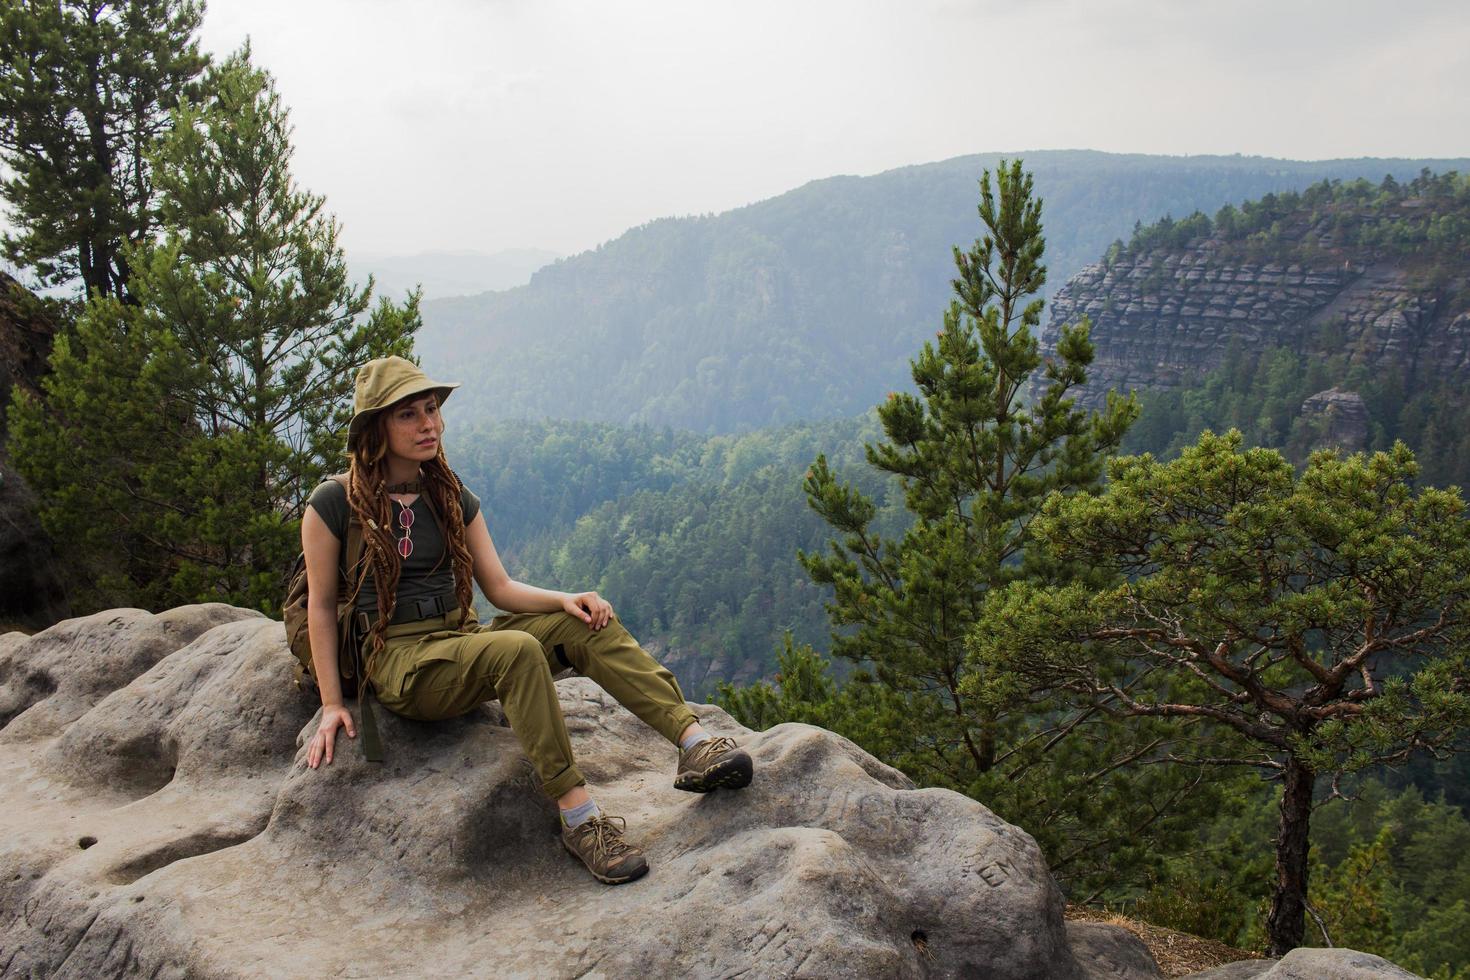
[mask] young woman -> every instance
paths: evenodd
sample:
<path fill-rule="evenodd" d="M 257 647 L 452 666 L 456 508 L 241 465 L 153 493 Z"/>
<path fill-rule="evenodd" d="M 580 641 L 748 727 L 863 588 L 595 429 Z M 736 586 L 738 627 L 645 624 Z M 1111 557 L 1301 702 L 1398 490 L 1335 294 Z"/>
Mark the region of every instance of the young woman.
<path fill-rule="evenodd" d="M 355 738 L 355 725 L 343 702 L 337 664 L 335 606 L 350 513 L 363 527 L 368 572 L 353 608 L 366 629 L 361 637 L 366 673 L 382 706 L 406 717 L 432 721 L 462 714 L 497 697 L 548 795 L 559 804 L 563 843 L 598 879 L 611 885 L 631 881 L 648 871 L 643 853 L 624 839 L 622 819 L 601 814 L 576 768 L 551 674 L 568 666 L 597 682 L 617 700 L 679 747 L 675 787 L 696 792 L 746 786 L 752 777 L 751 758 L 728 737 L 712 737 L 701 728 L 673 676 L 639 646 L 597 592 L 566 594 L 512 581 L 501 564 L 477 499 L 449 468 L 443 450 L 441 405 L 456 385 L 435 382 L 403 357 L 372 360 L 357 375 L 349 443 L 349 487 L 327 480 L 313 491 L 301 524 L 309 590 L 308 629 L 323 705 L 321 720 L 307 751 L 311 769 L 332 761 L 338 729 Z M 481 627 L 472 608 L 472 580 L 504 615 Z"/>

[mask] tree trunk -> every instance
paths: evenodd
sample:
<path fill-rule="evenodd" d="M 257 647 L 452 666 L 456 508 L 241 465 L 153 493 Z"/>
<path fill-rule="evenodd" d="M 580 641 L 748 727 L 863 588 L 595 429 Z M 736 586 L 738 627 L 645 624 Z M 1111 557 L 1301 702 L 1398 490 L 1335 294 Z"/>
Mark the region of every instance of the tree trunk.
<path fill-rule="evenodd" d="M 1267 923 L 1268 956 L 1279 957 L 1302 944 L 1304 933 L 1308 880 L 1309 829 L 1316 774 L 1293 756 L 1288 756 L 1286 766 L 1276 850 L 1276 886 Z"/>

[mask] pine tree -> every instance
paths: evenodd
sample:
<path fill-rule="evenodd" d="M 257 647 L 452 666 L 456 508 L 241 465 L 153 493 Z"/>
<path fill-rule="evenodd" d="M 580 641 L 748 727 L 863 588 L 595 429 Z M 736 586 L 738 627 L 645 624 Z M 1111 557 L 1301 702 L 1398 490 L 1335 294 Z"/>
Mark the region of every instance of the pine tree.
<path fill-rule="evenodd" d="M 8 172 L 2 186 L 16 232 L 4 235 L 5 255 L 18 266 L 33 269 L 43 285 L 64 285 L 80 277 L 85 293 L 117 297 L 128 296 L 129 269 L 123 245 L 150 238 L 157 226 L 157 193 L 148 151 L 168 129 L 171 110 L 193 89 L 208 61 L 196 39 L 203 6 L 193 0 L 12 0 L 0 5 L 0 158 Z"/>
<path fill-rule="evenodd" d="M 917 744 L 905 755 L 934 778 L 961 785 L 996 765 L 996 722 L 979 713 L 961 691 L 965 636 L 987 592 L 1014 579 L 1059 573 L 1029 561 L 1025 547 L 1029 517 L 1050 490 L 1074 491 L 1096 487 L 1103 454 L 1115 448 L 1135 414 L 1135 404 L 1111 398 L 1103 414 L 1084 412 L 1071 399 L 1093 355 L 1086 322 L 1063 327 L 1056 358 L 1043 365 L 1036 337 L 1043 301 L 1035 296 L 1045 282 L 1039 200 L 1032 199 L 1032 180 L 1017 162 L 996 172 L 997 198 L 987 170 L 981 182 L 980 216 L 986 233 L 967 253 L 955 248 L 955 294 L 935 343 L 927 341 L 911 369 L 919 394 L 894 393 L 877 409 L 888 441 L 867 448 L 868 463 L 900 478 L 913 524 L 900 540 L 883 540 L 871 527 L 877 510 L 867 497 L 836 479 L 820 455 L 805 481 L 810 505 L 846 538 L 826 555 L 802 553 L 799 558 L 815 581 L 834 587 L 833 624 L 857 629 L 833 634 L 833 652 L 856 663 L 871 664 L 879 682 L 913 702 Z M 1043 372 L 1033 404 L 1024 403 L 1027 386 L 1039 368 Z"/>
<path fill-rule="evenodd" d="M 835 590 L 829 609 L 834 654 L 860 665 L 849 684 L 829 693 L 811 651 L 787 649 L 781 687 L 721 691 L 726 704 L 770 718 L 783 712 L 829 724 L 925 785 L 945 786 L 970 794 L 1036 835 L 1055 873 L 1083 899 L 1137 875 L 1158 853 L 1150 844 L 1183 826 L 1172 814 L 1195 784 L 1122 766 L 1163 752 L 1168 733 L 1102 732 L 1096 713 L 1070 713 L 1043 692 L 1001 706 L 969 694 L 966 639 L 990 592 L 1013 581 L 1062 582 L 1087 573 L 1080 566 L 1050 561 L 1029 548 L 1031 522 L 1047 495 L 1096 492 L 1106 455 L 1115 450 L 1137 411 L 1136 402 L 1109 393 L 1102 412 L 1083 411 L 1074 402 L 1093 355 L 1086 321 L 1061 328 L 1055 358 L 1042 359 L 1036 334 L 1043 306 L 1036 294 L 1045 282 L 1040 203 L 1018 161 L 980 182 L 983 237 L 968 251 L 955 250 L 957 296 L 944 315 L 943 328 L 911 363 L 918 394 L 895 393 L 877 410 L 887 439 L 865 450 L 869 465 L 899 478 L 912 525 L 896 540 L 878 533 L 876 504 L 856 488 L 840 482 L 820 455 L 805 479 L 809 503 L 843 538 L 825 554 L 798 554 L 812 579 Z"/>
<path fill-rule="evenodd" d="M 136 305 L 111 296 L 94 296 L 74 328 L 57 339 L 42 403 L 18 395 L 12 410 L 12 432 L 24 476 L 41 492 L 43 524 L 79 558 L 94 606 L 127 602 L 151 608 L 211 598 L 271 611 L 279 599 L 281 575 L 297 550 L 296 519 L 305 496 L 323 474 L 339 468 L 355 367 L 371 357 L 409 353 L 419 318 L 416 294 L 400 307 L 382 300 L 369 314 L 370 291 L 352 286 L 324 199 L 298 189 L 291 177 L 288 117 L 269 76 L 249 64 L 248 49 L 208 72 L 209 100 L 180 107 L 171 134 L 153 158 L 162 201 L 163 238 L 126 248 Z"/>
<path fill-rule="evenodd" d="M 1418 466 L 1402 442 L 1389 453 L 1345 457 L 1319 450 L 1300 476 L 1277 450 L 1243 449 L 1239 431 L 1221 437 L 1207 432 L 1177 460 L 1162 464 L 1148 455 L 1114 460 L 1106 494 L 1050 499 L 1034 523 L 1038 544 L 1060 561 L 1082 561 L 1129 577 L 1113 587 L 1015 585 L 993 597 L 973 635 L 975 695 L 1004 701 L 1008 690 L 1062 689 L 1106 712 L 1150 724 L 1162 718 L 1231 735 L 1211 757 L 1193 761 L 1267 774 L 1281 784 L 1274 892 L 1266 929 L 1272 956 L 1301 945 L 1308 902 L 1308 861 L 1314 793 L 1322 782 L 1374 765 L 1402 763 L 1418 750 L 1445 752 L 1462 745 L 1470 720 L 1470 526 L 1459 490 L 1412 489 Z"/>

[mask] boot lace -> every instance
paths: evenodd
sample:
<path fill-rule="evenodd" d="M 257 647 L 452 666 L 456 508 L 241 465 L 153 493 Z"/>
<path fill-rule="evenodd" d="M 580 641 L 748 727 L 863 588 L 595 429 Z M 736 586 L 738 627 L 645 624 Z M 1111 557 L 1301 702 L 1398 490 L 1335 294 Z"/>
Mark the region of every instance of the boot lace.
<path fill-rule="evenodd" d="M 635 850 L 623 840 L 626 827 L 625 818 L 599 815 L 586 821 L 582 832 L 584 839 L 591 837 L 591 852 L 594 860 L 612 860 Z"/>
<path fill-rule="evenodd" d="M 709 765 L 712 760 L 725 752 L 735 748 L 735 743 L 733 738 L 725 736 L 719 736 L 707 739 L 697 744 L 690 752 L 686 764 L 689 768 L 702 771 Z"/>

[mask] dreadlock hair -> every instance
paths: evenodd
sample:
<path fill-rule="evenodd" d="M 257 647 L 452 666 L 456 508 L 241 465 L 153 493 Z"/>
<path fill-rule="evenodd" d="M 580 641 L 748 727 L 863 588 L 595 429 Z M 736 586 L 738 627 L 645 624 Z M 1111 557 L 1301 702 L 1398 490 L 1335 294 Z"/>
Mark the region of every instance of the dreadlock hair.
<path fill-rule="evenodd" d="M 368 561 L 375 585 L 378 616 L 364 642 L 364 673 L 370 676 L 375 657 L 384 645 L 385 633 L 395 611 L 402 562 L 393 533 L 392 502 L 387 493 L 387 424 L 394 405 L 381 411 L 358 436 L 349 455 L 348 503 L 364 530 L 364 560 Z M 441 438 L 436 457 L 421 464 L 421 478 L 431 504 L 443 525 L 446 548 L 451 560 L 461 617 L 456 628 L 463 628 L 472 610 L 472 560 L 468 551 L 461 500 L 464 485 L 447 463 Z"/>

